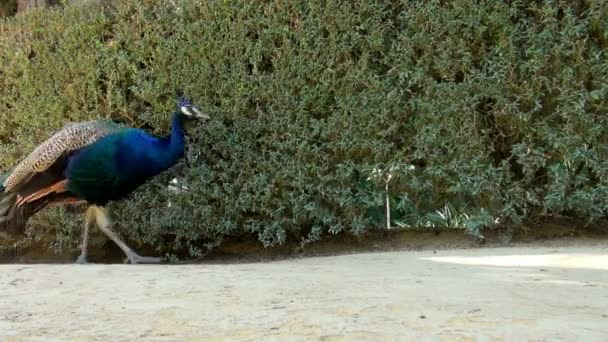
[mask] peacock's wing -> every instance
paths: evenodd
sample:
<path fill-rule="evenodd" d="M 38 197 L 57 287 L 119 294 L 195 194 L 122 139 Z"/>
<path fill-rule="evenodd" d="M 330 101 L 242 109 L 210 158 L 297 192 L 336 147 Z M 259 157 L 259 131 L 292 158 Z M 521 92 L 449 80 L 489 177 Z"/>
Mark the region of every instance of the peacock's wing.
<path fill-rule="evenodd" d="M 14 192 L 32 180 L 33 177 L 44 173 L 51 168 L 59 160 L 71 152 L 86 146 L 107 135 L 120 129 L 122 127 L 110 121 L 97 120 L 79 123 L 70 123 L 66 125 L 41 144 L 13 169 L 3 183 L 5 191 Z"/>
<path fill-rule="evenodd" d="M 61 203 L 73 203 L 81 199 L 63 189 L 65 177 L 64 173 L 70 153 L 87 146 L 105 136 L 121 129 L 120 125 L 107 121 L 89 121 L 80 123 L 71 123 L 67 124 L 40 145 L 16 166 L 0 177 L 0 231 L 19 233 L 23 232 L 27 219 L 46 206 Z"/>

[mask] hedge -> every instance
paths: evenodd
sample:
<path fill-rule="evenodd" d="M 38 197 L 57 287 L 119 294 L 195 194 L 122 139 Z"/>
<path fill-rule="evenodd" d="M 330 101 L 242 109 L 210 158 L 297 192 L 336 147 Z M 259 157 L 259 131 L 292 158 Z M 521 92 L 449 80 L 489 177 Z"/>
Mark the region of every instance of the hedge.
<path fill-rule="evenodd" d="M 6 170 L 65 122 L 105 118 L 167 134 L 176 88 L 183 88 L 214 119 L 189 131 L 187 158 L 123 201 L 110 206 L 121 235 L 168 253 L 187 252 L 195 257 L 228 237 L 253 236 L 269 247 L 293 239 L 310 242 L 328 235 L 386 229 L 385 200 L 389 200 L 392 227 L 455 227 L 477 234 L 480 228 L 498 222 L 517 223 L 557 214 L 596 220 L 608 212 L 608 53 L 608 5 L 603 1 L 305 1 L 121 1 L 83 1 L 43 10 L 34 10 L 0 21 L 0 166 Z M 37 215 L 31 222 L 31 230 L 57 229 L 57 240 L 72 243 L 78 239 L 82 214 L 54 208 Z M 188 188 L 185 192 L 168 192 L 167 185 L 175 177 Z"/>

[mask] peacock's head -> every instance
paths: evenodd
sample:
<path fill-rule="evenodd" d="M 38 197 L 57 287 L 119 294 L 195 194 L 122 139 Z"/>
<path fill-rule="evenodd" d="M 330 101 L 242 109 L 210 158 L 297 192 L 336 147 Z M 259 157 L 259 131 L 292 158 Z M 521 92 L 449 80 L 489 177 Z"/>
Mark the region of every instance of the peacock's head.
<path fill-rule="evenodd" d="M 198 106 L 194 104 L 185 96 L 181 90 L 177 90 L 178 101 L 177 104 L 177 110 L 182 116 L 188 120 L 207 120 L 211 118 L 207 115 L 202 113 Z"/>

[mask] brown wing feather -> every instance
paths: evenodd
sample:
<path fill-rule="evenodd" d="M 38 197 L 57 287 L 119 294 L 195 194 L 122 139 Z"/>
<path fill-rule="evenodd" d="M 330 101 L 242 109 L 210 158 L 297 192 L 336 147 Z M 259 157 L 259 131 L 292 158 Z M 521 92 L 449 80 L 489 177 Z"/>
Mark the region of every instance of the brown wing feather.
<path fill-rule="evenodd" d="M 10 175 L 4 180 L 3 185 L 7 191 L 11 192 L 20 186 L 31 181 L 34 175 L 45 171 L 57 161 L 63 155 L 83 147 L 92 143 L 104 136 L 119 129 L 121 127 L 109 121 L 87 121 L 89 122 L 67 124 L 61 129 L 40 145 L 15 167 Z"/>
<path fill-rule="evenodd" d="M 56 183 L 61 181 L 65 178 L 63 172 L 67 164 L 69 153 L 64 153 L 51 165 L 46 170 L 36 173 L 32 173 L 28 180 L 13 188 L 12 192 L 16 193 L 21 197 L 27 197 L 42 189 L 49 187 Z"/>

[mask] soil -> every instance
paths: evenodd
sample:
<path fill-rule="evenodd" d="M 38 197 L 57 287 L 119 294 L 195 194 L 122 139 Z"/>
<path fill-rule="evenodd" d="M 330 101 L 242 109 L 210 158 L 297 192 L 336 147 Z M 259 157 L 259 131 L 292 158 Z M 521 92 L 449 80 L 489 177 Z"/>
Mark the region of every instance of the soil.
<path fill-rule="evenodd" d="M 484 239 L 469 237 L 458 230 L 414 231 L 389 231 L 367 234 L 361 237 L 337 236 L 303 247 L 294 241 L 278 248 L 266 249 L 251 240 L 228 241 L 201 260 L 169 265 L 121 265 L 122 254 L 110 244 L 92 251 L 95 261 L 106 264 L 73 265 L 77 249 L 61 254 L 53 254 L 43 249 L 31 249 L 5 258 L 0 266 L 0 341 L 380 341 L 426 340 L 437 341 L 604 341 L 608 333 L 608 235 L 605 228 L 585 227 L 569 220 L 555 224 L 546 224 L 540 229 L 483 231 Z"/>
<path fill-rule="evenodd" d="M 33 249 L 3 260 L 8 263 L 0 266 L 0 341 L 388 341 L 418 340 L 451 341 L 604 341 L 608 333 L 608 237 L 605 228 L 585 227 L 570 221 L 542 225 L 540 229 L 483 231 L 484 239 L 474 238 L 456 230 L 416 231 L 388 231 L 368 234 L 361 237 L 338 236 L 305 246 L 291 242 L 279 248 L 267 249 L 250 240 L 230 240 L 201 260 L 192 260 L 180 265 L 117 265 L 122 256 L 116 248 L 108 246 L 91 251 L 97 261 L 107 264 L 73 265 L 77 249 L 63 254 L 50 254 L 42 249 Z"/>
<path fill-rule="evenodd" d="M 196 265 L 24 264 L 0 264 L 0 341 L 342 341 L 518 341 L 604 341 L 608 333 L 608 241 L 586 239 L 491 248 L 429 250 L 367 253 L 282 260 L 270 262 L 201 263 Z"/>

